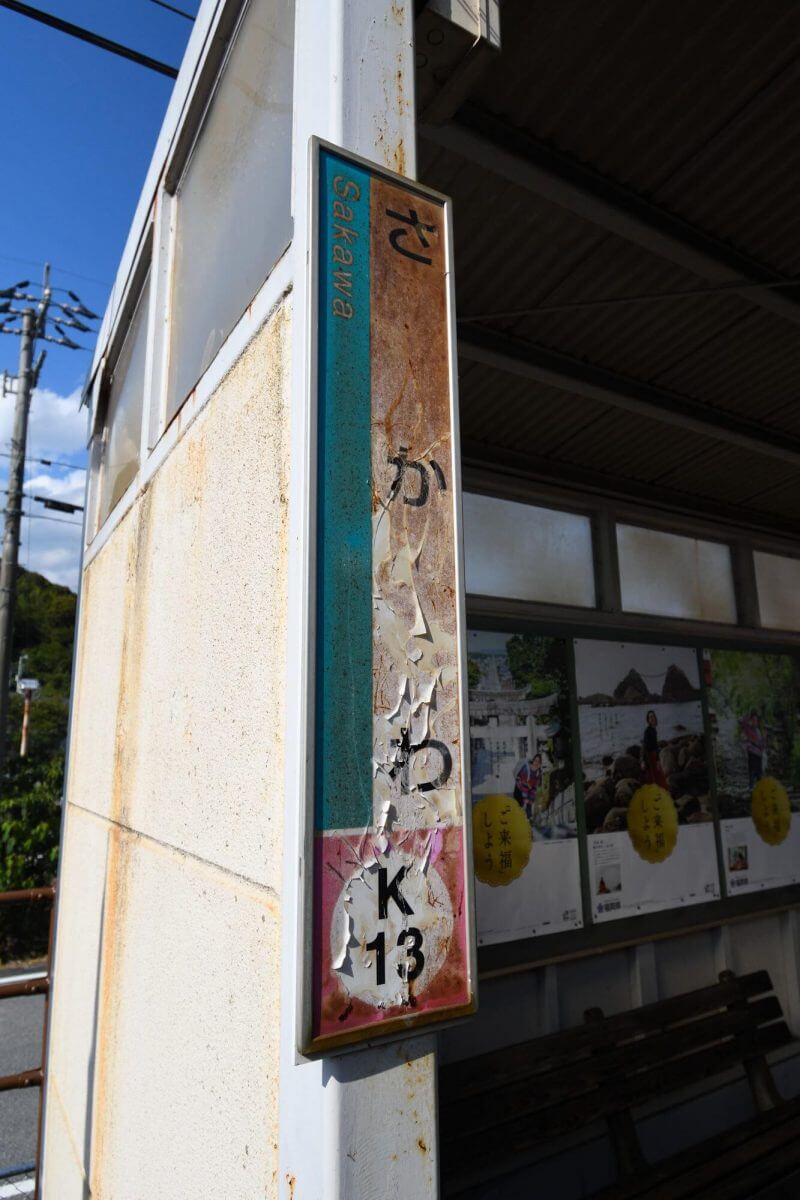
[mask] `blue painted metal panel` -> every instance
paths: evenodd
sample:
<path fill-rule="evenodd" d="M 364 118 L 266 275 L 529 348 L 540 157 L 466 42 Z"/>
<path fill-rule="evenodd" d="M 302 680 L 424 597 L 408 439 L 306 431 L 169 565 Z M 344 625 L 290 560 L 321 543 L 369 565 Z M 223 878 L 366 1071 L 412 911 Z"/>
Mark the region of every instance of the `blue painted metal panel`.
<path fill-rule="evenodd" d="M 318 639 L 316 785 L 316 826 L 318 830 L 365 828 L 372 823 L 372 598 L 370 306 L 370 177 L 363 170 L 327 151 L 322 151 L 319 194 L 319 284 Z"/>

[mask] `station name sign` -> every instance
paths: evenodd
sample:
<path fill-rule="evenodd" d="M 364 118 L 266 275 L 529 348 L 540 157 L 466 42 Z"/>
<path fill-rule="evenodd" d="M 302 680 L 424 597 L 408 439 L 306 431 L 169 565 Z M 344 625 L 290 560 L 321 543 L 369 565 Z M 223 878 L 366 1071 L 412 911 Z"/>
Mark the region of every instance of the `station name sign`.
<path fill-rule="evenodd" d="M 315 139 L 313 181 L 314 254 L 311 304 L 315 305 L 316 497 L 314 761 L 307 863 L 312 864 L 307 895 L 308 955 L 303 1050 L 310 1053 L 466 1014 L 474 1007 L 469 821 L 465 820 L 465 749 L 468 737 L 464 670 L 464 627 L 450 213 L 446 198 Z"/>

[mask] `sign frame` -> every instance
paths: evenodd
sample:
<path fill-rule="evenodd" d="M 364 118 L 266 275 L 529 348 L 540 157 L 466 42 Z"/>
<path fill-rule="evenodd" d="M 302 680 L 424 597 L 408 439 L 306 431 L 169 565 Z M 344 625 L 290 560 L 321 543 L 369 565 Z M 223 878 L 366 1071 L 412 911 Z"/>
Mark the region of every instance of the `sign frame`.
<path fill-rule="evenodd" d="M 306 612 L 308 633 L 305 657 L 305 744 L 301 823 L 300 900 L 297 927 L 299 957 L 296 1020 L 298 1054 L 311 1057 L 415 1035 L 432 1025 L 440 1026 L 471 1015 L 477 1008 L 477 954 L 475 929 L 470 786 L 469 722 L 466 661 L 466 633 L 456 332 L 452 202 L 449 197 L 314 135 L 309 140 L 309 195 L 307 285 L 305 343 L 309 356 L 307 380 L 308 477 L 310 484 L 307 506 Z M 353 1028 L 322 1035 L 315 1027 L 315 1010 L 317 1006 L 319 941 L 315 944 L 315 926 L 319 904 L 316 886 L 317 839 L 315 813 L 318 737 L 318 655 L 322 649 L 318 617 L 319 562 L 323 551 L 319 540 L 321 392 L 319 311 L 323 281 L 320 261 L 321 223 L 320 215 L 321 165 L 325 154 L 338 158 L 376 181 L 402 190 L 441 209 L 448 391 L 450 496 L 449 505 L 453 536 L 455 643 L 457 678 L 455 686 L 458 707 L 457 732 L 460 754 L 460 822 L 461 850 L 461 911 L 463 915 L 463 968 L 460 979 L 464 996 L 462 1002 L 390 1016 Z"/>

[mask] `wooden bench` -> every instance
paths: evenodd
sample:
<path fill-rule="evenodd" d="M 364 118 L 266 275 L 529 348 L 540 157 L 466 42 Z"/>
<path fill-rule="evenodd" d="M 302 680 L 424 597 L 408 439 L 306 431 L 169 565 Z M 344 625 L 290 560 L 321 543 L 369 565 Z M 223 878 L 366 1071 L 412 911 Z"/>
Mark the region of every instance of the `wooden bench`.
<path fill-rule="evenodd" d="M 599 1200 L 700 1200 L 739 1200 L 800 1168 L 800 1100 L 784 1101 L 775 1086 L 765 1054 L 793 1041 L 767 971 L 737 977 L 724 971 L 715 985 L 606 1018 L 598 1008 L 586 1011 L 585 1025 L 443 1067 L 440 1072 L 440 1137 L 443 1197 L 453 1197 L 476 1187 L 479 1193 L 502 1195 L 501 1178 L 542 1156 L 543 1145 L 598 1121 L 605 1120 L 618 1167 L 618 1182 L 595 1194 Z M 744 1068 L 756 1112 L 751 1120 L 657 1163 L 646 1162 L 636 1131 L 634 1109 L 649 1101 L 740 1066 Z M 485 1188 L 490 1181 L 498 1181 L 499 1190 Z"/>

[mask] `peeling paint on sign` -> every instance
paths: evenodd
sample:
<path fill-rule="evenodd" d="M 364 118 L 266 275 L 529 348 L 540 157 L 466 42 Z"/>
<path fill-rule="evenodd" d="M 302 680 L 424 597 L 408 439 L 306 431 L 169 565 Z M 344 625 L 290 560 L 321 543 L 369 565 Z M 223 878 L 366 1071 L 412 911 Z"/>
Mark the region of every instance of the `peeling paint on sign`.
<path fill-rule="evenodd" d="M 317 634 L 312 1013 L 306 1049 L 318 1049 L 470 1011 L 473 1004 L 464 794 L 463 730 L 456 505 L 459 501 L 453 433 L 449 232 L 444 198 L 318 145 L 318 483 Z"/>

